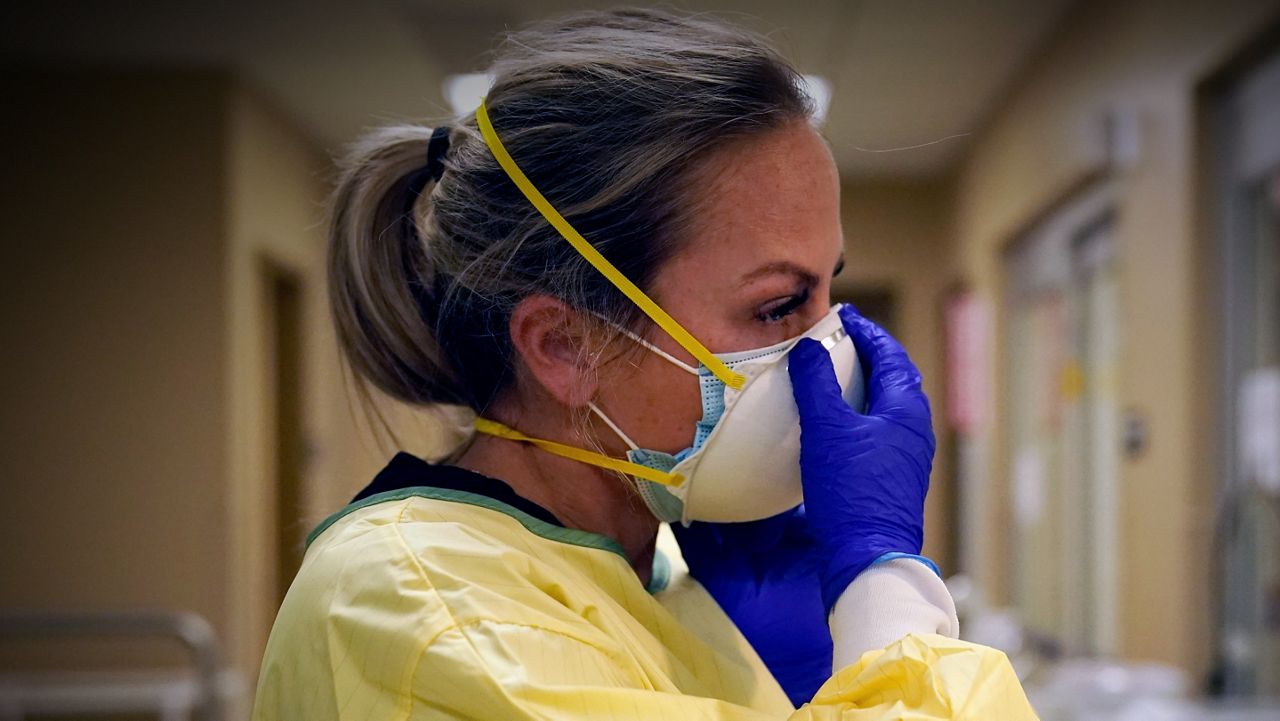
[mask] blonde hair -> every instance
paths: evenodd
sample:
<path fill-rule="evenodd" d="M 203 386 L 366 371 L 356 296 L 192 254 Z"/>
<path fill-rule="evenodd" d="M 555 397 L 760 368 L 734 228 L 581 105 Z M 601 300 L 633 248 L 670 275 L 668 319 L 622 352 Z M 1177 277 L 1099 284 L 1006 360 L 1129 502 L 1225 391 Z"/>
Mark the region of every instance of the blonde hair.
<path fill-rule="evenodd" d="M 507 35 L 497 50 L 486 104 L 497 134 L 534 184 L 583 235 L 642 289 L 688 237 L 687 227 L 699 192 L 692 184 L 699 162 L 732 139 L 762 133 L 811 116 L 812 109 L 797 72 L 760 36 L 703 16 L 687 16 L 648 9 L 581 12 Z M 442 179 L 423 183 L 431 127 L 401 124 L 377 130 L 357 143 L 345 163 L 333 200 L 328 272 L 332 313 L 342 351 L 358 377 L 392 397 L 414 405 L 455 404 L 481 412 L 511 384 L 515 357 L 507 326 L 516 303 L 533 293 L 549 294 L 625 328 L 636 328 L 643 320 L 636 308 L 573 250 L 521 195 L 489 152 L 470 114 L 449 127 L 450 145 Z"/>

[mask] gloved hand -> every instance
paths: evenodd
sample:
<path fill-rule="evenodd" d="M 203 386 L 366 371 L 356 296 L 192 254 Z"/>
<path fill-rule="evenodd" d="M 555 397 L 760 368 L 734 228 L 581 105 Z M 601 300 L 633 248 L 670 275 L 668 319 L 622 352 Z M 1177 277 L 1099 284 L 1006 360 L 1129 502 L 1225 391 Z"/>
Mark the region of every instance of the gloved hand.
<path fill-rule="evenodd" d="M 815 540 L 810 533 L 804 505 L 775 517 L 747 523 L 694 523 L 686 529 L 679 524 L 671 524 L 691 573 L 708 591 L 752 645 L 796 707 L 811 700 L 816 690 L 832 675 L 832 640 L 821 595 Z"/>
<path fill-rule="evenodd" d="M 803 338 L 788 354 L 789 372 L 800 417 L 803 490 L 811 532 L 817 543 L 822 600 L 827 613 L 851 581 L 873 563 L 891 554 L 919 555 L 923 541 L 923 512 L 935 447 L 929 403 L 922 390 L 920 374 L 899 343 L 846 304 L 839 313 L 868 373 L 866 414 L 854 411 L 843 399 L 828 353 L 818 342 Z"/>

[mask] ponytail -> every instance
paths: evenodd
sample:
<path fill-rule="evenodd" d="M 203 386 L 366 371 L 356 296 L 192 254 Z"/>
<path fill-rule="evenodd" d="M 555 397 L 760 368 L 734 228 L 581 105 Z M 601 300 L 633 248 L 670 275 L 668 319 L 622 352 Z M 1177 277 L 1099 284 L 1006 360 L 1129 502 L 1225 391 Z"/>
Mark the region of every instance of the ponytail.
<path fill-rule="evenodd" d="M 458 386 L 457 377 L 436 339 L 434 318 L 437 305 L 428 235 L 418 231 L 430 226 L 432 194 L 438 180 L 426 167 L 431 130 L 419 126 L 405 125 L 382 128 L 357 143 L 345 164 L 333 198 L 328 270 L 331 310 L 340 346 L 356 374 L 388 395 L 411 404 L 466 403 L 465 394 Z"/>

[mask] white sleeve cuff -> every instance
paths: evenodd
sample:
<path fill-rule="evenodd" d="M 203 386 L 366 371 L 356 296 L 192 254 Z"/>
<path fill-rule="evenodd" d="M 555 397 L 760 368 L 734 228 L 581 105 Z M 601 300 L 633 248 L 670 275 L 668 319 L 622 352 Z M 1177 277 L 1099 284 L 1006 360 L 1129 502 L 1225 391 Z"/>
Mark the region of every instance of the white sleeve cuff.
<path fill-rule="evenodd" d="M 834 648 L 833 668 L 837 670 L 854 663 L 867 651 L 883 648 L 911 633 L 934 633 L 953 638 L 959 636 L 959 625 L 953 601 L 943 581 L 925 564 L 910 558 L 898 558 L 872 566 L 857 576 L 837 600 L 829 619 Z"/>

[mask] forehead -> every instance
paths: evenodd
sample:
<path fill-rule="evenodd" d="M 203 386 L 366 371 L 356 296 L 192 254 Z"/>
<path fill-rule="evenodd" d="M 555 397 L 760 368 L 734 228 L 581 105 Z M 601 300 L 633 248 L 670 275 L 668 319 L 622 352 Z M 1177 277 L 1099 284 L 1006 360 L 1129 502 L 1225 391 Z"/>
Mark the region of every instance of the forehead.
<path fill-rule="evenodd" d="M 756 263 L 768 257 L 838 253 L 841 243 L 839 217 L 839 181 L 835 165 L 825 141 L 808 122 L 799 122 L 763 134 L 737 139 L 706 158 L 690 182 L 692 215 L 690 222 L 691 237 L 680 254 L 721 254 L 731 249 L 745 261 Z"/>

